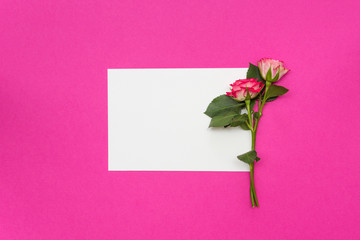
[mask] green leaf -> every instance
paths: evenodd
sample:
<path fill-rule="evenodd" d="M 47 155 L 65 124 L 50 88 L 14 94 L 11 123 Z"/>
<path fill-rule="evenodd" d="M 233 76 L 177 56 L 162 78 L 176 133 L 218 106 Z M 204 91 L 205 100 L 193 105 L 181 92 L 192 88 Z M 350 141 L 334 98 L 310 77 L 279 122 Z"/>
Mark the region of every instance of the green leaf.
<path fill-rule="evenodd" d="M 258 67 L 257 66 L 250 63 L 249 64 L 249 69 L 248 69 L 246 78 L 248 79 L 253 78 L 258 80 L 258 82 L 261 81 L 265 81 L 262 78 L 261 74 Z"/>
<path fill-rule="evenodd" d="M 259 112 L 255 112 L 254 114 L 254 118 L 257 119 L 259 119 L 260 115 L 259 116 Z"/>
<path fill-rule="evenodd" d="M 272 72 L 271 67 L 270 67 L 266 75 L 266 81 L 270 81 L 271 83 L 272 79 Z"/>
<path fill-rule="evenodd" d="M 246 95 L 245 100 L 251 100 L 251 96 L 247 87 L 246 88 Z"/>
<path fill-rule="evenodd" d="M 252 150 L 248 152 L 241 155 L 237 156 L 238 159 L 246 163 L 250 164 L 254 163 L 254 161 L 258 158 L 257 156 L 257 152 L 254 150 Z"/>
<path fill-rule="evenodd" d="M 272 78 L 272 82 L 276 82 L 279 78 L 280 71 L 278 69 L 276 76 L 275 76 L 273 80 Z"/>
<path fill-rule="evenodd" d="M 247 121 L 243 122 L 240 122 L 239 125 L 243 130 L 250 130 L 250 129 L 247 124 Z"/>
<path fill-rule="evenodd" d="M 240 114 L 238 112 L 230 111 L 231 112 L 224 113 L 220 116 L 216 116 L 212 118 L 210 123 L 209 127 L 224 127 L 232 123 L 232 119 L 236 116 Z"/>
<path fill-rule="evenodd" d="M 256 157 L 255 161 L 256 160 L 257 163 L 260 159 L 259 157 Z"/>
<path fill-rule="evenodd" d="M 279 97 L 270 97 L 272 98 L 268 98 L 266 101 L 266 102 L 270 102 L 275 100 Z"/>
<path fill-rule="evenodd" d="M 222 115 L 227 112 L 232 111 L 236 112 L 240 112 L 240 109 L 245 106 L 245 102 L 239 102 L 235 100 L 231 97 L 226 95 L 221 95 L 213 99 L 213 100 L 209 105 L 204 113 L 209 117 L 213 117 Z"/>
<path fill-rule="evenodd" d="M 246 126 L 246 122 L 248 118 L 248 115 L 247 114 L 243 114 L 241 115 L 235 116 L 232 120 L 231 124 L 229 125 L 232 127 L 242 126 L 240 125 L 243 123 L 245 123 Z"/>
<path fill-rule="evenodd" d="M 253 111 L 253 109 L 256 103 L 256 100 L 254 99 L 252 101 L 251 99 L 250 105 L 250 109 L 252 113 Z"/>
<path fill-rule="evenodd" d="M 289 90 L 284 87 L 277 85 L 271 85 L 267 93 L 267 97 L 268 99 L 270 98 L 277 97 L 283 95 L 289 91 Z"/>

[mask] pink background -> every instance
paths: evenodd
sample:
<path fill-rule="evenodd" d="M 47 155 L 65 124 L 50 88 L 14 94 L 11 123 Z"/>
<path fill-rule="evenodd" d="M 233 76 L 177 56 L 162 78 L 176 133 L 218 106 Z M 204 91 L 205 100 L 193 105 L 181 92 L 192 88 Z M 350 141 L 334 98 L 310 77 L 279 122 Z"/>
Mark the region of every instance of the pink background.
<path fill-rule="evenodd" d="M 358 127 L 360 74 L 360 2 L 346 0 L 288 1 L 284 0 L 262 1 L 255 0 L 243 1 L 164 1 L 24 1 L 2 0 L 0 4 L 0 158 L 0 239 L 289 239 L 358 239 L 360 233 L 358 216 L 360 212 L 359 199 L 360 162 L 358 157 L 360 128 Z M 256 166 L 256 185 L 260 202 L 260 209 L 250 208 L 248 173 L 197 172 L 107 172 L 107 68 L 130 68 L 247 67 L 249 61 L 254 63 L 261 57 L 281 58 L 292 71 L 280 82 L 291 91 L 280 100 L 266 106 L 258 135 L 258 151 L 262 159 Z"/>

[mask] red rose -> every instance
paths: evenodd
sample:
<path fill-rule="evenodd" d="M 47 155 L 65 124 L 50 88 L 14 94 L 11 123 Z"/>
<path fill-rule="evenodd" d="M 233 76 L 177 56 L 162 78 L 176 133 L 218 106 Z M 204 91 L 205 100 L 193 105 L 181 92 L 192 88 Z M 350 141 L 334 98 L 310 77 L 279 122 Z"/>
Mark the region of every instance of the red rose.
<path fill-rule="evenodd" d="M 251 98 L 252 99 L 256 97 L 264 86 L 265 85 L 261 82 L 256 81 L 258 80 L 251 78 L 253 79 L 240 79 L 236 81 L 232 84 L 229 85 L 233 88 L 231 88 L 231 92 L 227 92 L 226 95 L 231 96 L 241 101 L 245 100 L 248 91 Z"/>

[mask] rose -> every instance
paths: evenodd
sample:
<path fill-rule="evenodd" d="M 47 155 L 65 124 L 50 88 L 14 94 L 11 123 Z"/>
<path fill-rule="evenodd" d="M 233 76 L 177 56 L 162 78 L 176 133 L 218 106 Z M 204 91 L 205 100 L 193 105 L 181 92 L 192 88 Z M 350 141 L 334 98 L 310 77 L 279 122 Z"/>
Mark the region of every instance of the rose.
<path fill-rule="evenodd" d="M 256 81 L 258 80 L 251 78 L 253 79 L 240 79 L 236 81 L 232 84 L 229 85 L 233 88 L 231 88 L 231 92 L 227 92 L 226 95 L 230 96 L 237 99 L 241 101 L 245 100 L 247 95 L 247 91 L 249 94 L 251 99 L 255 98 L 259 93 L 264 86 L 265 85 L 261 82 Z"/>
<path fill-rule="evenodd" d="M 284 67 L 284 63 L 281 61 L 268 58 L 264 58 L 258 61 L 258 65 L 262 78 L 270 82 L 275 82 L 279 80 L 282 76 L 286 74 L 289 70 Z"/>

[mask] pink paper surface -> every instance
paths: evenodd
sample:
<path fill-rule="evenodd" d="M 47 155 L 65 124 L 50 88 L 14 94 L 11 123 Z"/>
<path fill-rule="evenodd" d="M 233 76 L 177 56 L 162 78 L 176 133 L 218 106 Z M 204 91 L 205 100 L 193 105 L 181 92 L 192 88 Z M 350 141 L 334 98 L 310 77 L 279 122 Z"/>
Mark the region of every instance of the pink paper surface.
<path fill-rule="evenodd" d="M 360 213 L 359 137 L 360 37 L 360 2 L 355 0 L 271 1 L 132 1 L 23 1 L 1 0 L 0 8 L 0 139 L 0 239 L 253 239 L 358 239 L 360 234 L 358 217 Z M 249 173 L 197 172 L 107 172 L 107 68 L 200 68 L 245 67 L 263 57 L 271 57 L 284 60 L 291 72 L 278 83 L 291 90 L 284 97 L 266 106 L 258 133 L 257 148 L 262 160 L 255 167 L 256 186 L 260 204 L 260 209 L 252 209 L 249 200 Z"/>

